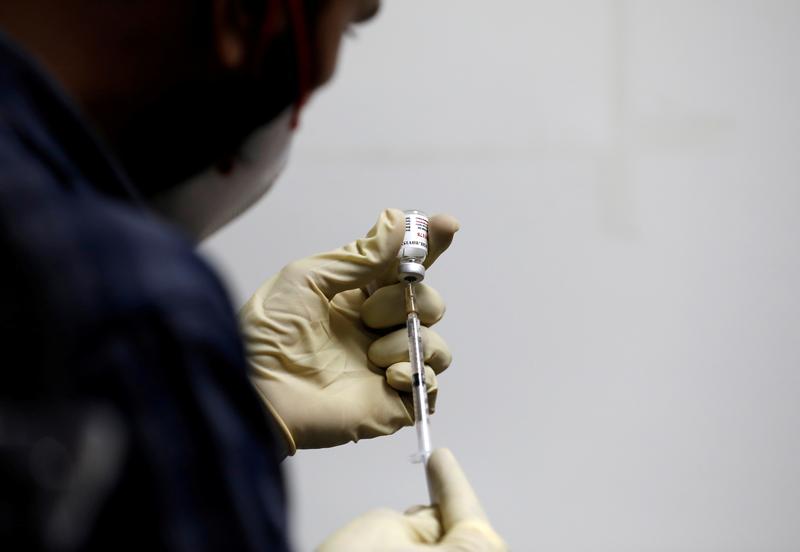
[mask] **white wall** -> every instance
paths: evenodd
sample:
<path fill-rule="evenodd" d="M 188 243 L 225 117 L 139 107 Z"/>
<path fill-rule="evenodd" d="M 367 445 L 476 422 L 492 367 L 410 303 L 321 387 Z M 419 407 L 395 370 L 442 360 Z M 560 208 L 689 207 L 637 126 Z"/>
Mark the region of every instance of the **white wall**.
<path fill-rule="evenodd" d="M 338 246 L 364 233 L 384 206 L 453 212 L 463 223 L 455 244 L 428 278 L 448 300 L 448 314 L 439 327 L 454 351 L 455 363 L 443 377 L 433 437 L 460 457 L 495 524 L 516 551 L 800 551 L 800 5 L 798 1 L 386 0 L 382 15 L 347 46 L 337 79 L 306 111 L 290 171 L 260 205 L 207 244 L 240 300 L 289 260 Z M 288 461 L 294 502 L 294 528 L 298 551 L 308 550 L 353 516 L 378 505 L 402 508 L 426 500 L 422 473 L 406 461 L 415 444 L 407 429 L 396 436 L 325 451 L 302 452 Z"/>

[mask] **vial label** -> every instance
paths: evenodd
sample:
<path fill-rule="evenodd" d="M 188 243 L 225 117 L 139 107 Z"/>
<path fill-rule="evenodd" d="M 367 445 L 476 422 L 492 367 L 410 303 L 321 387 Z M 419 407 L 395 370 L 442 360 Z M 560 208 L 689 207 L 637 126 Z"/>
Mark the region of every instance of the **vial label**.
<path fill-rule="evenodd" d="M 426 257 L 428 250 L 428 217 L 418 212 L 405 214 L 405 232 L 404 237 L 399 254 L 400 258 L 412 259 L 422 261 Z"/>

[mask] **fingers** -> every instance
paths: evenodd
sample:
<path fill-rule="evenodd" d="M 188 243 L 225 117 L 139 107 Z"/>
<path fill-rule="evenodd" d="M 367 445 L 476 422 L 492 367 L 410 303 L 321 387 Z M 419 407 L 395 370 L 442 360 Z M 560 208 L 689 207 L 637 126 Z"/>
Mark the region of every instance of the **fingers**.
<path fill-rule="evenodd" d="M 408 338 L 405 328 L 391 333 L 373 342 L 368 351 L 368 359 L 378 367 L 386 368 L 387 383 L 394 389 L 407 394 L 412 391 L 413 375 L 411 365 L 408 359 Z M 425 327 L 421 327 L 425 367 L 425 381 L 428 392 L 428 409 L 430 414 L 434 413 L 438 396 L 438 383 L 435 375 L 445 370 L 452 361 L 452 356 L 444 340 L 435 332 Z M 408 396 L 400 396 L 413 419 L 413 405 Z"/>
<path fill-rule="evenodd" d="M 365 286 L 386 270 L 387 266 L 395 262 L 404 232 L 404 214 L 396 209 L 387 209 L 382 212 L 377 222 L 366 236 L 340 248 L 289 264 L 282 272 L 283 276 L 288 279 L 308 279 L 326 297 L 330 300 L 339 292 Z"/>
<path fill-rule="evenodd" d="M 373 552 L 381 550 L 402 550 L 406 552 L 425 552 L 435 549 L 428 546 L 438 543 L 443 535 L 436 510 L 430 507 L 416 507 L 403 514 L 387 509 L 374 510 L 360 516 L 338 530 L 317 548 L 317 552 Z"/>
<path fill-rule="evenodd" d="M 368 327 L 376 329 L 385 329 L 406 323 L 405 284 L 397 283 L 380 288 L 365 301 L 361 309 L 361 319 Z M 441 319 L 445 312 L 445 305 L 441 296 L 435 289 L 423 284 L 417 284 L 416 291 L 417 311 L 422 324 L 428 326 L 433 325 Z"/>
<path fill-rule="evenodd" d="M 456 218 L 447 214 L 438 214 L 431 217 L 429 221 L 429 250 L 424 264 L 427 268 L 431 266 L 441 254 L 448 249 L 452 242 L 455 234 L 460 229 L 460 224 Z"/>
<path fill-rule="evenodd" d="M 432 498 L 438 507 L 442 528 L 445 534 L 440 542 L 443 550 L 494 552 L 507 552 L 507 545 L 491 526 L 485 514 L 478 498 L 462 469 L 450 451 L 446 449 L 437 449 L 431 455 L 426 466 L 428 480 Z"/>
<path fill-rule="evenodd" d="M 433 452 L 428 461 L 426 468 L 432 497 L 439 509 L 443 527 L 446 532 L 459 523 L 471 521 L 486 521 L 487 519 L 479 500 L 462 469 L 451 452 L 447 449 L 438 449 Z"/>
<path fill-rule="evenodd" d="M 386 373 L 387 381 L 391 387 L 402 392 L 411 392 L 413 379 L 411 364 L 407 361 L 393 364 L 387 368 Z M 425 368 L 425 378 L 426 386 L 429 392 L 434 392 L 439 389 L 435 373 L 431 367 L 426 365 Z"/>
<path fill-rule="evenodd" d="M 412 391 L 412 384 L 413 380 L 411 364 L 407 361 L 394 364 L 389 367 L 386 372 L 387 383 L 393 388 L 398 391 L 409 393 Z M 425 382 L 428 393 L 428 401 L 429 413 L 434 414 L 436 402 L 438 395 L 438 383 L 432 367 L 425 365 Z"/>
<path fill-rule="evenodd" d="M 459 523 L 450 529 L 440 541 L 440 552 L 508 552 L 508 546 L 487 521 L 479 520 L 471 520 Z"/>
<path fill-rule="evenodd" d="M 429 506 L 418 506 L 407 509 L 404 514 L 406 522 L 413 534 L 412 541 L 416 543 L 433 544 L 438 542 L 442 536 L 442 529 L 437 510 Z"/>
<path fill-rule="evenodd" d="M 507 552 L 507 546 L 486 520 L 471 519 L 462 521 L 449 528 L 443 526 L 439 509 L 423 506 L 415 506 L 407 510 L 404 514 L 406 522 L 413 533 L 412 538 L 415 543 L 439 545 L 432 548 L 424 548 L 424 550 L 438 550 L 442 552 Z M 418 550 L 415 548 L 407 550 Z"/>
<path fill-rule="evenodd" d="M 370 361 L 378 367 L 387 368 L 394 364 L 408 361 L 408 339 L 406 329 L 401 329 L 390 333 L 374 341 L 369 348 L 367 353 Z M 441 373 L 452 363 L 452 356 L 444 339 L 434 331 L 424 326 L 420 328 L 423 343 L 424 359 L 425 364 L 431 367 L 436 374 Z"/>
<path fill-rule="evenodd" d="M 372 290 L 385 285 L 397 283 L 397 255 L 403 238 L 405 217 L 402 211 L 395 209 L 386 209 L 381 214 L 377 222 L 366 236 L 335 250 L 291 263 L 284 268 L 281 275 L 288 280 L 308 279 L 329 301 L 337 294 L 345 290 L 368 287 Z M 459 227 L 458 221 L 450 215 L 435 215 L 429 219 L 429 251 L 424 264 L 428 267 L 449 247 Z"/>

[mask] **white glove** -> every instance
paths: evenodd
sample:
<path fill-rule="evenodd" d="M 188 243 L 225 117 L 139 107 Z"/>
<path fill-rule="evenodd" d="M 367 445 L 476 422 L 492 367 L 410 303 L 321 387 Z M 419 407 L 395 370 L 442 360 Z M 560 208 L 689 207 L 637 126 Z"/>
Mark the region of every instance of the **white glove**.
<path fill-rule="evenodd" d="M 331 536 L 318 548 L 318 552 L 504 552 L 508 547 L 490 525 L 477 497 L 455 458 L 448 449 L 438 449 L 431 455 L 427 466 L 428 478 L 436 504 L 432 507 L 414 507 L 402 514 L 388 509 L 372 511 L 357 518 Z"/>
<path fill-rule="evenodd" d="M 411 378 L 405 329 L 397 329 L 406 319 L 402 285 L 396 282 L 397 256 L 404 233 L 404 214 L 395 208 L 384 211 L 367 236 L 336 250 L 291 263 L 261 287 L 240 312 L 240 322 L 251 368 L 251 379 L 286 437 L 288 454 L 293 454 L 297 448 L 321 448 L 393 433 L 402 427 L 413 424 L 413 408 L 410 394 Z M 451 355 L 443 339 L 431 329 L 423 328 L 426 373 L 431 403 L 435 402 L 437 387 L 435 375 L 450 366 Z M 446 214 L 430 217 L 428 266 L 449 246 L 458 227 L 457 221 Z M 445 308 L 440 295 L 429 286 L 418 284 L 418 307 L 421 324 L 429 327 L 443 316 Z M 375 290 L 369 296 L 365 289 Z"/>

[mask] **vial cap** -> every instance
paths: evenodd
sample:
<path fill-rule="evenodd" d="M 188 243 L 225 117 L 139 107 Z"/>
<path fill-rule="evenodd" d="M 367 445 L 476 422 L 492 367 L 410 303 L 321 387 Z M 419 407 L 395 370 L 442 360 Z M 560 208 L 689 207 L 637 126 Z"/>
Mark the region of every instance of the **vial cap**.
<path fill-rule="evenodd" d="M 403 261 L 399 263 L 398 270 L 398 278 L 401 282 L 412 283 L 417 283 L 423 281 L 425 274 L 425 267 L 420 263 L 408 261 Z"/>

